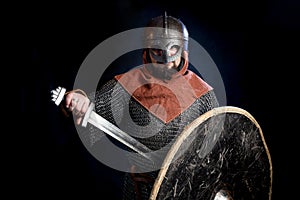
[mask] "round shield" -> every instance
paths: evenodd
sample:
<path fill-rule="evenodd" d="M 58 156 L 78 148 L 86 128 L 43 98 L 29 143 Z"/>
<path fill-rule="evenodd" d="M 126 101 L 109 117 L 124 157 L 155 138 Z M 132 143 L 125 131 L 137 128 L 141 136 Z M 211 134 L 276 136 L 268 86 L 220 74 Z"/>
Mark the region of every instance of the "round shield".
<path fill-rule="evenodd" d="M 213 109 L 202 115 L 186 127 L 172 146 L 165 159 L 158 176 L 155 182 L 150 196 L 150 200 L 183 199 L 225 200 L 234 199 L 242 200 L 251 199 L 271 199 L 272 189 L 272 164 L 270 154 L 265 141 L 261 128 L 253 116 L 246 111 L 240 108 L 229 106 L 224 106 Z"/>

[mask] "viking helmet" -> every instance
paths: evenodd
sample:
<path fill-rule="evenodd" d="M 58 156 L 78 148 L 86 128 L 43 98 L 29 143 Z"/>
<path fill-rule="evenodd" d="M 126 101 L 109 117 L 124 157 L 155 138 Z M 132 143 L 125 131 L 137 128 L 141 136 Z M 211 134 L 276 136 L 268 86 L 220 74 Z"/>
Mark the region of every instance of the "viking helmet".
<path fill-rule="evenodd" d="M 188 51 L 188 32 L 185 26 L 182 21 L 171 16 L 167 16 L 166 13 L 164 16 L 160 16 L 156 17 L 149 21 L 145 33 L 145 44 L 148 49 L 150 54 L 156 61 L 164 63 L 171 62 L 175 60 L 182 55 L 183 50 Z M 159 49 L 161 53 L 155 53 Z M 150 51 L 155 49 L 156 51 Z"/>

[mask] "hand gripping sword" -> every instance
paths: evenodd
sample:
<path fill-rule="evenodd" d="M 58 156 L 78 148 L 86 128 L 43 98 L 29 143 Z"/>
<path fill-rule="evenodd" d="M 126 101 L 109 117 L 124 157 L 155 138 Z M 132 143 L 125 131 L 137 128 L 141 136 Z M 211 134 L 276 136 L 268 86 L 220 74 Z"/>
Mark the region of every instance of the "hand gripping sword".
<path fill-rule="evenodd" d="M 123 131 L 113 124 L 98 114 L 94 111 L 94 103 L 90 103 L 87 112 L 86 112 L 82 121 L 81 126 L 86 127 L 88 123 L 89 123 L 111 136 L 120 142 L 141 155 L 150 160 L 152 160 L 152 158 L 146 154 L 151 152 L 151 150 L 150 149 L 131 136 L 127 133 Z M 55 90 L 51 90 L 52 96 L 52 101 L 54 101 L 57 106 L 60 105 L 60 104 L 64 97 L 66 90 L 66 89 L 62 87 L 59 87 Z"/>

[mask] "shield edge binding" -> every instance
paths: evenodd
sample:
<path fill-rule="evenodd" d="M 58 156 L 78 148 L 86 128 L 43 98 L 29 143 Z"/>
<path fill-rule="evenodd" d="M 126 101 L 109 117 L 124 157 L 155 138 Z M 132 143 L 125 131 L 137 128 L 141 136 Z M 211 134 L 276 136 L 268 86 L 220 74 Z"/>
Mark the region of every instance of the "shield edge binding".
<path fill-rule="evenodd" d="M 262 141 L 269 161 L 270 171 L 270 179 L 269 196 L 269 200 L 271 200 L 272 193 L 273 175 L 272 162 L 270 153 L 266 142 L 261 128 L 260 126 L 254 117 L 247 111 L 241 108 L 233 106 L 220 106 L 222 107 L 213 108 L 212 110 L 208 111 L 200 116 L 187 126 L 184 128 L 182 132 L 178 137 L 167 154 L 162 164 L 162 166 L 156 179 L 153 186 L 150 196 L 149 200 L 156 200 L 160 187 L 162 184 L 163 180 L 172 161 L 177 151 L 180 147 L 183 142 L 189 135 L 194 129 L 196 127 L 213 116 L 223 113 L 234 113 L 241 114 L 247 117 L 248 118 L 255 124 L 259 131 L 260 136 Z"/>

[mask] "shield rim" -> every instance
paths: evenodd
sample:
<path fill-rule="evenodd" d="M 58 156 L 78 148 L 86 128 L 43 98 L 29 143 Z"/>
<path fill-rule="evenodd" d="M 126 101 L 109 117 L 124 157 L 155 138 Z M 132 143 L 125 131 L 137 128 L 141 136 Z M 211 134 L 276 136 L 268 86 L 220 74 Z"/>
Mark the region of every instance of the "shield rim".
<path fill-rule="evenodd" d="M 259 124 L 256 120 L 249 112 L 244 109 L 238 107 L 232 106 L 220 106 L 222 107 L 217 107 L 210 110 L 200 116 L 184 128 L 183 130 L 174 143 L 171 147 L 164 160 L 162 164 L 162 166 L 156 179 L 153 186 L 150 196 L 149 200 L 156 200 L 158 193 L 168 169 L 177 151 L 180 147 L 183 142 L 189 135 L 194 129 L 196 127 L 210 118 L 216 115 L 223 113 L 234 113 L 241 114 L 245 116 L 251 120 L 257 127 L 267 155 L 269 161 L 270 171 L 270 179 L 269 196 L 269 200 L 271 200 L 272 192 L 273 175 L 272 164 L 271 156 L 266 142 L 261 128 Z"/>

